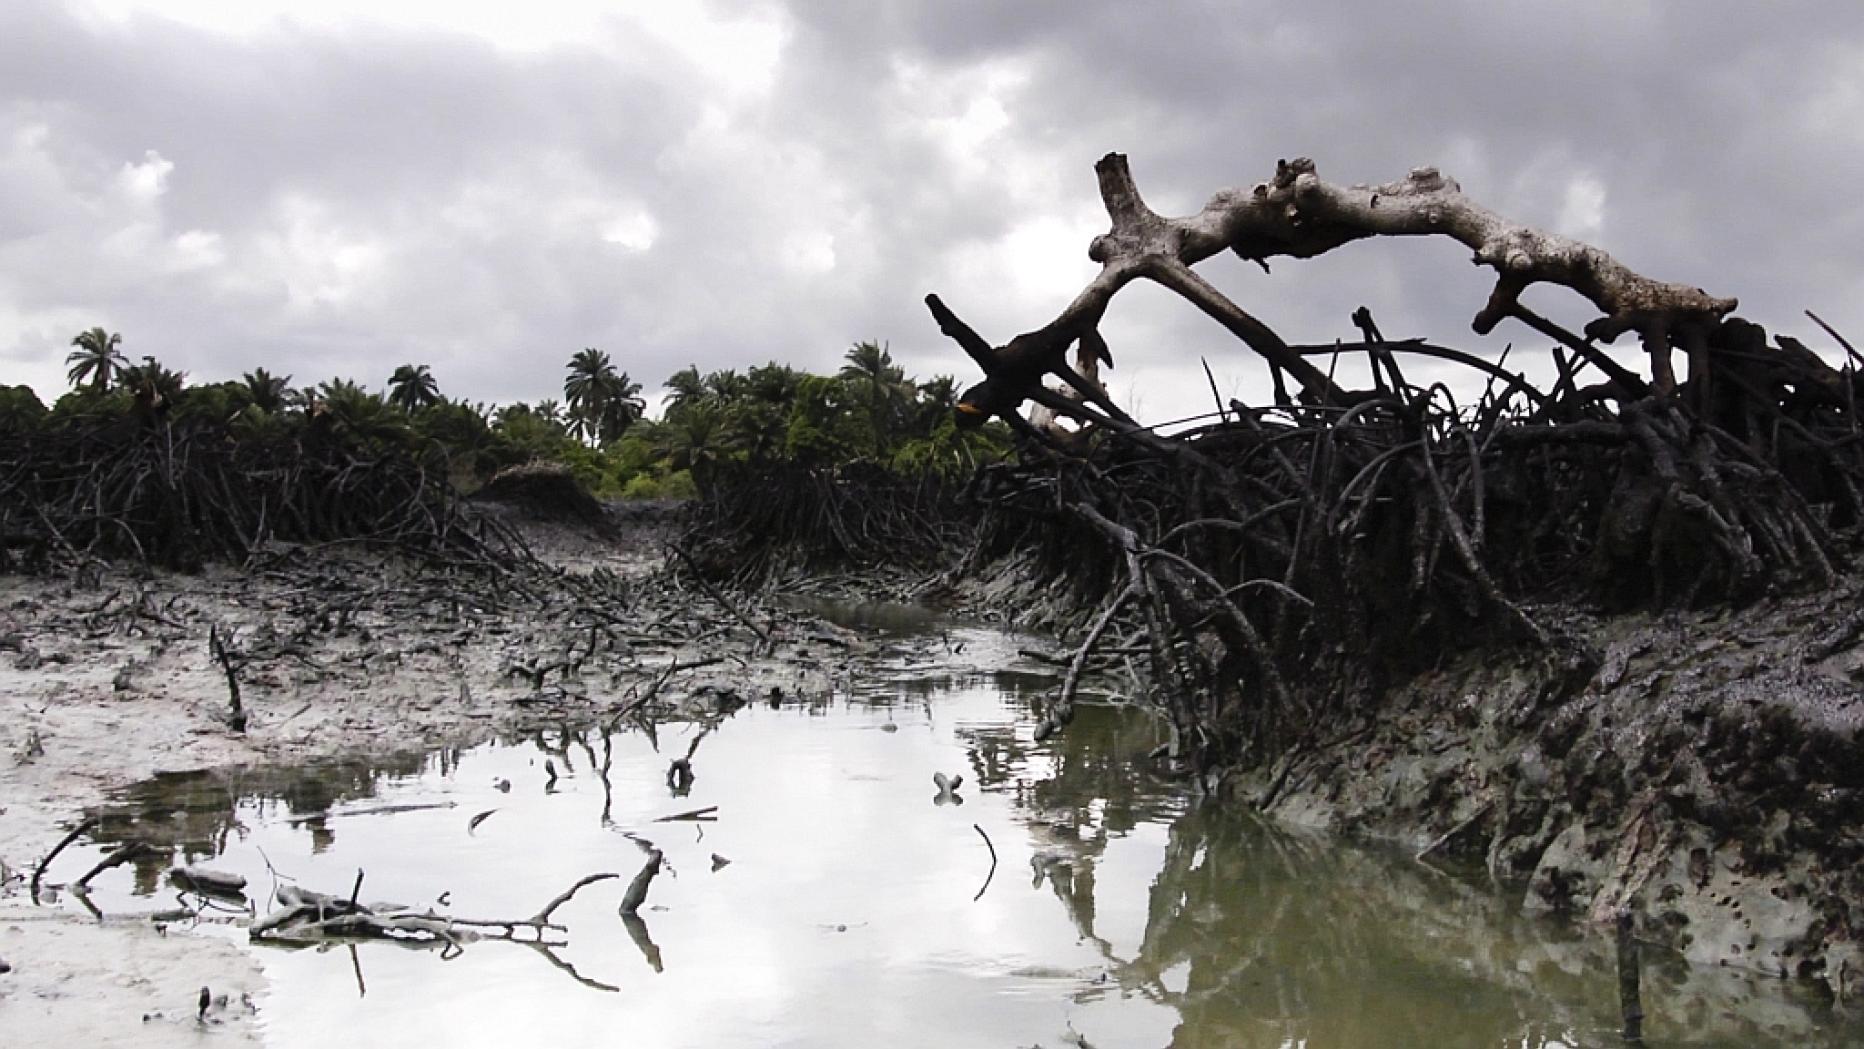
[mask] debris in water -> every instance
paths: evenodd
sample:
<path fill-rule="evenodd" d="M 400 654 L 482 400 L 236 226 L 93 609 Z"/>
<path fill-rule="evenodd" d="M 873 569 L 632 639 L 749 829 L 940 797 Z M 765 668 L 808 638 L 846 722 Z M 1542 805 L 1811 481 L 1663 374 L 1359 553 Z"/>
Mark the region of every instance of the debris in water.
<path fill-rule="evenodd" d="M 176 886 L 184 890 L 209 895 L 231 898 L 242 897 L 247 881 L 245 877 L 236 873 L 223 872 L 197 865 L 170 869 L 169 876 Z"/>
<path fill-rule="evenodd" d="M 964 803 L 963 798 L 957 795 L 956 791 L 962 786 L 963 778 L 962 774 L 948 777 L 942 772 L 935 772 L 932 778 L 939 792 L 934 799 L 934 803 L 939 806 L 952 805 L 960 805 Z"/>

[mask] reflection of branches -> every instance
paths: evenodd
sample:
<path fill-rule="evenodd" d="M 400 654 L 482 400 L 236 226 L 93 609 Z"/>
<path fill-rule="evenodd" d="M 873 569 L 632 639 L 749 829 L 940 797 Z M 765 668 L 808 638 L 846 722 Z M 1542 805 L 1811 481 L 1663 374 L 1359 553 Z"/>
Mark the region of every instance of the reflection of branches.
<path fill-rule="evenodd" d="M 1137 961 L 1119 957 L 1110 942 L 1094 931 L 1095 913 L 1094 891 L 1096 883 L 1092 856 L 1083 854 L 1071 861 L 1058 860 L 1037 868 L 1037 884 L 1045 877 L 1081 941 L 1090 945 L 1110 964 L 1112 972 L 1124 990 L 1136 991 L 1152 1001 L 1170 1003 L 1174 997 L 1153 972 Z"/>
<path fill-rule="evenodd" d="M 568 749 L 578 736 L 564 723 L 557 726 L 557 738 L 553 744 L 547 737 L 545 728 L 540 727 L 533 734 L 533 741 L 540 751 L 549 757 L 560 760 L 563 765 L 563 771 L 568 774 L 574 774 L 574 765 Z"/>
<path fill-rule="evenodd" d="M 690 789 L 694 776 L 691 763 L 701 742 L 717 727 L 719 721 L 713 720 L 705 723 L 690 742 L 685 754 L 671 762 L 667 774 L 667 783 L 674 796 L 682 796 Z"/>
<path fill-rule="evenodd" d="M 285 886 L 276 896 L 284 908 L 250 925 L 249 934 L 252 942 L 292 947 L 335 942 L 351 946 L 364 941 L 389 942 L 408 947 L 441 948 L 443 959 L 455 956 L 466 944 L 482 937 L 524 945 L 584 986 L 612 992 L 619 988 L 585 977 L 553 951 L 567 945 L 567 940 L 549 936 L 568 932 L 565 927 L 550 921 L 556 910 L 587 885 L 620 877 L 613 872 L 587 875 L 544 904 L 534 916 L 522 919 L 469 919 L 438 914 L 432 911 L 376 910 L 347 899 Z M 360 989 L 362 985 L 359 961 L 355 968 Z M 481 929 L 503 930 L 487 937 Z M 530 930 L 531 936 L 519 936 L 520 929 Z M 633 898 L 637 888 L 631 885 L 629 895 Z"/>
<path fill-rule="evenodd" d="M 623 913 L 621 916 L 624 927 L 633 942 L 654 972 L 659 973 L 663 971 L 661 951 L 651 940 L 645 921 L 635 913 Z"/>
<path fill-rule="evenodd" d="M 581 975 L 571 964 L 554 953 L 553 947 L 558 945 L 534 941 L 517 940 L 512 942 L 518 942 L 533 950 L 555 968 L 565 973 L 578 983 L 596 990 L 608 992 L 619 992 L 619 987 L 601 982 Z"/>
<path fill-rule="evenodd" d="M 611 777 L 613 754 L 613 727 L 604 726 L 601 733 L 603 746 L 602 760 L 597 768 L 597 774 L 603 790 L 603 805 L 600 816 L 600 826 L 607 827 L 612 825 L 613 787 Z"/>

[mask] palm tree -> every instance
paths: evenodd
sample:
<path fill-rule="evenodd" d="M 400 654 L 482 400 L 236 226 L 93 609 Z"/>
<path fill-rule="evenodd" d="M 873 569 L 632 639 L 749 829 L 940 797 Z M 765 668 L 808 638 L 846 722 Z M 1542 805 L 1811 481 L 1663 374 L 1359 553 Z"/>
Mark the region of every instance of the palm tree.
<path fill-rule="evenodd" d="M 563 420 L 562 408 L 559 402 L 554 399 L 542 399 L 531 408 L 535 415 L 552 424 L 560 424 Z"/>
<path fill-rule="evenodd" d="M 791 367 L 773 362 L 750 369 L 745 378 L 746 395 L 761 402 L 786 409 L 793 400 L 802 377 L 801 373 Z"/>
<path fill-rule="evenodd" d="M 894 436 L 893 429 L 901 409 L 911 398 L 916 389 L 906 380 L 903 370 L 892 362 L 889 350 L 885 345 L 865 341 L 855 344 L 845 355 L 846 363 L 838 374 L 867 404 L 873 453 L 877 459 L 884 458 L 886 449 Z"/>
<path fill-rule="evenodd" d="M 914 434 L 918 437 L 925 437 L 936 431 L 943 420 L 952 414 L 957 401 L 957 390 L 953 376 L 939 375 L 928 381 L 916 384 L 917 399 L 912 407 Z"/>
<path fill-rule="evenodd" d="M 117 379 L 120 386 L 143 393 L 152 398 L 164 399 L 172 403 L 180 394 L 186 381 L 186 373 L 171 370 L 162 365 L 152 356 L 144 355 L 141 364 L 128 366 L 119 365 Z"/>
<path fill-rule="evenodd" d="M 728 404 L 747 395 L 750 387 L 746 378 L 735 369 L 725 369 L 708 373 L 703 380 L 703 385 L 706 395 L 723 404 Z"/>
<path fill-rule="evenodd" d="M 289 400 L 289 383 L 292 376 L 276 377 L 261 367 L 243 375 L 242 380 L 246 388 L 246 398 L 252 406 L 269 413 L 275 413 L 285 408 Z"/>
<path fill-rule="evenodd" d="M 645 413 L 645 402 L 639 395 L 642 387 L 625 372 L 616 372 L 608 353 L 587 347 L 572 357 L 564 387 L 570 429 L 577 437 L 604 445 L 617 440 Z"/>
<path fill-rule="evenodd" d="M 419 409 L 432 405 L 440 400 L 437 384 L 427 365 L 412 365 L 404 364 L 396 369 L 388 381 L 388 403 L 410 414 Z"/>
<path fill-rule="evenodd" d="M 94 393 L 104 393 L 109 387 L 113 370 L 123 368 L 127 363 L 119 350 L 121 334 L 107 332 L 103 327 L 95 327 L 74 337 L 71 344 L 77 348 L 67 356 L 68 380 L 74 388 L 89 378 Z"/>
<path fill-rule="evenodd" d="M 706 397 L 708 391 L 704 380 L 693 364 L 667 378 L 663 385 L 669 392 L 665 407 L 665 414 L 670 417 L 682 410 L 687 406 L 698 403 Z"/>
<path fill-rule="evenodd" d="M 599 439 L 602 426 L 603 409 L 610 390 L 617 376 L 608 353 L 592 348 L 586 348 L 573 355 L 567 366 L 568 373 L 564 385 L 564 395 L 572 432 L 582 439 Z"/>
<path fill-rule="evenodd" d="M 359 440 L 395 443 L 405 439 L 409 432 L 407 421 L 392 409 L 382 395 L 368 391 L 354 381 L 338 378 L 320 383 L 315 391 L 315 402 L 337 431 Z"/>
<path fill-rule="evenodd" d="M 686 410 L 668 417 L 656 430 L 654 451 L 674 470 L 688 470 L 702 495 L 709 493 L 713 474 L 717 466 L 728 458 L 734 449 L 725 414 L 716 403 L 700 401 L 688 405 Z"/>
<path fill-rule="evenodd" d="M 639 383 L 632 380 L 626 371 L 616 374 L 605 390 L 598 429 L 598 440 L 604 445 L 620 439 L 631 426 L 642 417 L 645 411 L 645 402 L 639 395 L 642 389 Z"/>

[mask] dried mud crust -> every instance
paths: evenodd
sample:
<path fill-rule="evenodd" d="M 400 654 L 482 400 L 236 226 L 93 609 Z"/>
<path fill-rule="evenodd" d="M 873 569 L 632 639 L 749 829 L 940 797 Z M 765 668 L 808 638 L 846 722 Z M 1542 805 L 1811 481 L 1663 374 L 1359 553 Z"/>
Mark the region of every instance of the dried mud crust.
<path fill-rule="evenodd" d="M 1391 696 L 1373 723 L 1231 783 L 1280 818 L 1359 834 L 1410 840 L 1428 862 L 1476 862 L 1522 891 L 1523 905 L 1600 921 L 1630 909 L 1643 939 L 1673 948 L 1691 961 L 1825 980 L 1836 989 L 1864 987 L 1864 775 L 1864 652 L 1859 587 L 1855 584 L 1818 595 L 1766 600 L 1740 611 L 1569 621 L 1568 627 L 1605 655 L 1597 671 L 1584 681 L 1563 680 L 1551 663 L 1517 653 L 1467 658 L 1410 682 Z"/>
<path fill-rule="evenodd" d="M 41 857 L 113 791 L 160 773 L 468 744 L 532 725 L 605 717 L 653 692 L 647 710 L 706 713 L 740 701 L 825 691 L 862 645 L 848 634 L 791 609 L 746 605 L 741 609 L 771 636 L 768 645 L 702 592 L 658 571 L 670 517 L 658 513 L 616 516 L 602 535 L 561 523 L 513 520 L 548 570 L 468 588 L 433 566 L 420 569 L 349 548 L 276 547 L 245 569 L 213 567 L 195 576 L 112 569 L 0 580 L 0 953 L 13 970 L 0 975 L 0 1031 L 33 1033 L 19 1044 L 46 1044 L 73 1031 L 109 1031 L 95 1043 L 146 1046 L 196 1043 L 195 996 L 202 985 L 233 990 L 232 1005 L 207 1017 L 218 1041 L 258 1041 L 241 996 L 264 986 L 255 959 L 238 947 L 172 929 L 161 938 L 145 923 L 96 924 L 29 903 L 26 883 Z M 232 633 L 247 727 L 231 729 L 226 673 L 209 652 L 214 627 Z M 77 876 L 56 862 L 45 873 L 48 884 Z"/>

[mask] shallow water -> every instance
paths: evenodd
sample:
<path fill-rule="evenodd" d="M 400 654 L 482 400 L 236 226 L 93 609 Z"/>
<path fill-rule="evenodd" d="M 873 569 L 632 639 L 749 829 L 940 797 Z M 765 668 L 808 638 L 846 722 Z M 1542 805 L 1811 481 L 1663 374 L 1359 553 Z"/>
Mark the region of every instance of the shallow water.
<path fill-rule="evenodd" d="M 319 949 L 256 948 L 273 985 L 260 1013 L 272 1046 L 922 1046 L 1128 1046 L 1574 1048 L 1620 1044 L 1613 952 L 1604 937 L 1518 916 L 1514 895 L 1388 854 L 1271 829 L 1241 813 L 1194 809 L 1173 787 L 1142 774 L 1133 760 L 1158 742 L 1157 729 L 1134 713 L 1089 705 L 1061 737 L 1034 744 L 1026 701 L 1048 679 L 1014 665 L 1013 644 L 999 634 L 955 631 L 945 661 L 982 668 L 945 675 L 910 666 L 853 680 L 840 695 L 741 709 L 698 742 L 691 791 L 676 795 L 665 779 L 669 757 L 686 753 L 698 727 L 663 727 L 658 734 L 557 731 L 465 750 L 257 772 L 166 777 L 131 791 L 106 836 L 173 843 L 158 859 L 100 876 L 91 903 L 106 911 L 156 910 L 173 902 L 160 874 L 171 862 L 204 860 L 245 875 L 261 912 L 277 879 L 345 896 L 362 869 L 361 899 L 435 904 L 458 917 L 524 918 L 587 873 L 623 876 L 587 887 L 555 913 L 567 944 L 550 952 L 489 939 L 452 953 L 377 943 Z M 1795 986 L 1655 962 L 1644 973 L 1647 1045 L 1740 1046 L 1864 1045 L 1864 1024 Z M 643 860 L 642 840 L 668 858 L 636 925 L 617 917 L 618 899 Z M 962 804 L 937 804 L 932 772 L 963 773 Z M 658 817 L 716 805 L 715 821 L 655 822 Z M 1054 860 L 1038 883 L 1030 861 Z"/>

